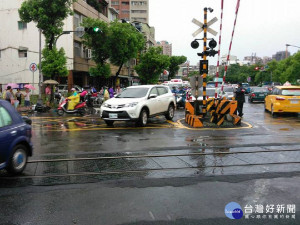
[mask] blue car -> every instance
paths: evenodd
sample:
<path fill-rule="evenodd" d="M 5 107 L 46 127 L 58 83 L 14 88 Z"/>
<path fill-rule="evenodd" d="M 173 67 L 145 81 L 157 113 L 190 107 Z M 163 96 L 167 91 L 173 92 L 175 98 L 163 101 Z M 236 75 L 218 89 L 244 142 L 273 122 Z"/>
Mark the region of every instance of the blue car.
<path fill-rule="evenodd" d="M 0 169 L 6 169 L 9 173 L 14 174 L 18 174 L 22 173 L 26 166 L 28 157 L 33 155 L 32 154 L 33 149 L 31 141 L 31 120 L 26 117 L 21 117 L 19 113 L 15 109 L 8 101 L 4 100 L 0 100 Z"/>

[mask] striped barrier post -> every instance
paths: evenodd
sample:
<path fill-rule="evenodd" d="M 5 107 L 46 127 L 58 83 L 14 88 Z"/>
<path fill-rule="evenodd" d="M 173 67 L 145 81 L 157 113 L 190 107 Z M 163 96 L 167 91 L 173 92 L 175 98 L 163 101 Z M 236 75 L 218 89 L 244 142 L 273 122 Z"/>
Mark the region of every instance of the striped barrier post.
<path fill-rule="evenodd" d="M 216 78 L 218 82 L 219 75 L 219 70 L 220 54 L 221 38 L 222 29 L 222 25 L 223 11 L 223 4 L 224 0 L 221 0 L 221 13 L 220 26 L 219 39 L 218 54 L 217 64 L 216 73 Z M 217 93 L 218 83 L 217 81 L 215 84 L 215 97 L 216 99 L 218 94 Z"/>
<path fill-rule="evenodd" d="M 203 46 L 203 60 L 206 60 L 207 55 L 206 57 L 207 41 L 207 12 L 208 8 L 206 6 L 204 9 L 204 23 L 203 27 L 204 29 Z M 205 71 L 203 74 L 203 106 L 202 111 L 203 115 L 205 115 L 207 111 L 206 106 L 206 101 L 207 103 L 206 96 L 206 89 L 207 79 L 206 81 L 207 75 Z"/>
<path fill-rule="evenodd" d="M 223 91 L 224 83 L 225 83 L 226 75 L 228 67 L 230 56 L 230 55 L 232 44 L 235 28 L 237 18 L 240 2 L 240 0 L 237 0 L 236 9 L 235 15 L 235 19 L 232 33 L 231 37 L 230 46 L 229 44 L 229 49 L 226 62 L 224 73 L 222 84 L 221 91 Z"/>

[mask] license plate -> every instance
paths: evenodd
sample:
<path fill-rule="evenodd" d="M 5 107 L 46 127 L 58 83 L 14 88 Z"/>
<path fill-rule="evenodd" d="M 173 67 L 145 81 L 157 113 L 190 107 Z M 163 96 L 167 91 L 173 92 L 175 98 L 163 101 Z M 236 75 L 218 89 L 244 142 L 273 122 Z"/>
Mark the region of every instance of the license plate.
<path fill-rule="evenodd" d="M 118 118 L 118 114 L 109 113 L 109 118 Z"/>
<path fill-rule="evenodd" d="M 259 96 L 264 97 L 266 95 L 262 94 L 259 94 Z"/>
<path fill-rule="evenodd" d="M 298 104 L 298 100 L 290 100 L 291 104 Z"/>

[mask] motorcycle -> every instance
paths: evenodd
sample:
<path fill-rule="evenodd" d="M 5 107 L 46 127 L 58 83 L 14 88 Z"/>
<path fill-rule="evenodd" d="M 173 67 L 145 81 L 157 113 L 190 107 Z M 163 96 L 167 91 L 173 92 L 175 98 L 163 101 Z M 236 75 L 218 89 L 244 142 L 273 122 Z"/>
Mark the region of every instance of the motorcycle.
<path fill-rule="evenodd" d="M 68 110 L 67 107 L 67 102 L 69 101 L 66 97 L 59 105 L 57 111 L 57 113 L 60 117 L 61 116 L 65 113 L 70 114 L 79 113 L 81 115 L 85 115 L 86 113 L 86 108 L 87 108 L 85 100 L 84 102 L 82 102 L 78 103 L 75 107 L 74 110 Z"/>
<path fill-rule="evenodd" d="M 176 102 L 177 108 L 181 107 L 185 108 L 186 97 L 186 93 L 184 92 L 180 93 L 177 93 L 176 96 Z"/>

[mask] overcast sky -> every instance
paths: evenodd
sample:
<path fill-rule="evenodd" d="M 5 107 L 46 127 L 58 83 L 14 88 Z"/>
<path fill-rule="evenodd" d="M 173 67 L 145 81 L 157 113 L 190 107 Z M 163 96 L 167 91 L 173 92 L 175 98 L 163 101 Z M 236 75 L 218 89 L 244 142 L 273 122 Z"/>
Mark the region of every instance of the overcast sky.
<path fill-rule="evenodd" d="M 244 56 L 249 56 L 253 53 L 260 57 L 267 56 L 271 57 L 278 51 L 285 51 L 286 44 L 300 46 L 300 0 L 240 0 L 240 6 L 232 45 L 231 54 L 237 56 L 239 60 L 243 60 Z M 165 40 L 173 44 L 173 55 L 182 55 L 186 56 L 193 66 L 201 59 L 197 56 L 197 52 L 202 52 L 203 48 L 203 42 L 201 42 L 199 47 L 196 51 L 189 46 L 193 40 L 192 33 L 199 28 L 191 21 L 194 18 L 202 22 L 204 21 L 204 7 L 210 7 L 214 9 L 213 13 L 208 13 L 208 21 L 214 17 L 218 17 L 218 21 L 210 27 L 219 33 L 214 37 L 218 43 L 220 24 L 221 0 L 150 0 L 150 7 L 149 5 L 150 16 L 149 25 L 155 27 L 155 37 L 157 41 Z M 222 32 L 221 55 L 227 55 L 235 16 L 236 0 L 224 0 L 223 25 Z M 216 65 L 217 59 L 217 55 L 209 58 L 211 65 Z M 287 48 L 292 54 L 296 52 L 300 49 L 293 47 Z M 203 38 L 203 32 L 196 37 L 197 38 Z M 208 33 L 208 38 L 214 36 Z M 216 50 L 219 50 L 217 45 Z"/>

